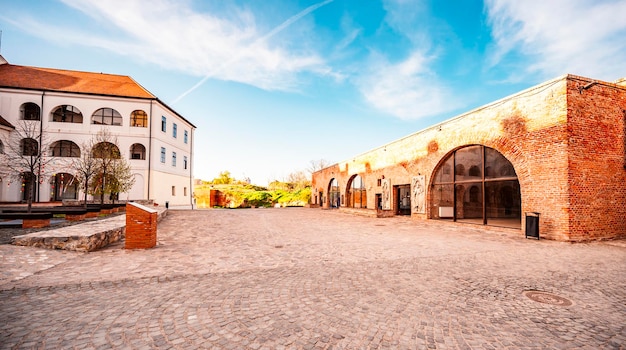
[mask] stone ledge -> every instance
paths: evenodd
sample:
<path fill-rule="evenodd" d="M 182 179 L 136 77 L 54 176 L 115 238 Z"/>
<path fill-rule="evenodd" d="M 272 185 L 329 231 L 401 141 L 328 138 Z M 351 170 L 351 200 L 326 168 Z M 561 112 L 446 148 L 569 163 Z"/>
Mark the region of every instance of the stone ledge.
<path fill-rule="evenodd" d="M 33 234 L 14 237 L 13 244 L 20 246 L 30 246 L 39 248 L 54 249 L 60 249 L 74 251 L 90 252 L 104 247 L 112 243 L 118 242 L 124 237 L 125 227 L 118 227 L 113 229 L 94 233 L 87 235 L 81 235 L 67 236 L 61 235 L 57 236 L 43 235 L 38 236 Z"/>
<path fill-rule="evenodd" d="M 119 215 L 119 216 L 70 226 L 57 229 L 36 232 L 25 235 L 13 237 L 12 244 L 20 246 L 30 246 L 39 248 L 68 250 L 72 251 L 89 252 L 102 248 L 108 245 L 125 239 L 126 221 L 126 215 Z M 157 223 L 167 216 L 167 208 L 155 208 L 157 211 Z"/>

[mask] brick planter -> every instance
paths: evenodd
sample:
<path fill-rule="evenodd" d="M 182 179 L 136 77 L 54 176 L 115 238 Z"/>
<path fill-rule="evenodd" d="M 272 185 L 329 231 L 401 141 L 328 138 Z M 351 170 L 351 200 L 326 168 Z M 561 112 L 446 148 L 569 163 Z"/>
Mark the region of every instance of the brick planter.
<path fill-rule="evenodd" d="M 142 249 L 153 248 L 156 244 L 158 211 L 139 204 L 130 202 L 126 206 L 126 222 L 125 245 L 125 249 Z"/>

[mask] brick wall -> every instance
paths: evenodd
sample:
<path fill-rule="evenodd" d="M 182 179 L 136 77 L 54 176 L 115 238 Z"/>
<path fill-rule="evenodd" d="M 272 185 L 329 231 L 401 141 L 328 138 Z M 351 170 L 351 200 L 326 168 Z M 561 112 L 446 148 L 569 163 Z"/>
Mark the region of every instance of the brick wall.
<path fill-rule="evenodd" d="M 126 221 L 125 244 L 125 249 L 144 249 L 156 246 L 157 236 L 157 211 L 131 203 L 126 204 Z"/>
<path fill-rule="evenodd" d="M 357 173 L 363 178 L 367 192 L 367 209 L 375 210 L 375 196 L 383 191 L 378 184 L 379 179 L 390 179 L 392 186 L 410 184 L 412 176 L 425 175 L 428 188 L 426 203 L 430 204 L 432 176 L 441 161 L 455 150 L 468 145 L 479 144 L 496 149 L 506 157 L 514 166 L 521 188 L 522 212 L 540 212 L 540 235 L 544 238 L 560 240 L 578 240 L 604 238 L 620 234 L 613 229 L 601 234 L 604 224 L 591 231 L 594 222 L 583 217 L 593 211 L 596 218 L 613 204 L 622 207 L 608 223 L 623 222 L 615 227 L 624 231 L 624 156 L 624 107 L 619 107 L 626 95 L 626 89 L 617 89 L 615 85 L 589 89 L 593 94 L 579 94 L 577 86 L 588 84 L 592 80 L 573 76 L 565 76 L 547 82 L 449 120 L 315 173 L 312 180 L 314 192 L 323 192 L 325 199 L 322 206 L 328 209 L 328 186 L 331 179 L 338 179 L 341 194 L 345 195 L 349 179 Z M 588 203 L 589 197 L 575 197 L 589 190 L 589 186 L 570 191 L 574 179 L 589 178 L 588 172 L 571 171 L 572 167 L 586 166 L 581 157 L 569 156 L 573 149 L 569 139 L 573 135 L 584 136 L 586 147 L 577 151 L 580 155 L 589 153 L 585 149 L 595 147 L 597 153 L 607 142 L 615 145 L 609 150 L 614 160 L 612 165 L 595 174 L 592 182 L 606 193 L 603 199 L 596 199 L 594 209 L 582 210 L 580 205 L 570 205 L 574 197 Z M 595 105 L 604 121 L 593 122 L 593 127 L 580 128 L 591 115 L 586 105 Z M 599 133 L 589 130 L 601 128 L 604 135 L 611 135 L 608 140 L 594 143 Z M 428 219 L 433 215 L 428 209 L 425 214 L 411 213 L 414 219 Z M 611 201 L 608 195 L 621 183 L 621 193 Z M 576 121 L 572 124 L 573 110 L 582 109 L 586 112 L 578 114 Z M 577 103 L 572 98 L 573 90 L 577 95 Z M 584 229 L 572 230 L 573 224 Z M 596 153 L 594 161 L 603 159 Z M 523 235 L 524 226 L 519 234 Z"/>
<path fill-rule="evenodd" d="M 626 237 L 626 152 L 625 147 L 626 89 L 608 84 L 594 84 L 585 79 L 571 79 L 568 83 L 568 100 L 569 164 L 570 210 L 570 240 L 575 241 L 612 238 L 616 236 Z"/>
<path fill-rule="evenodd" d="M 50 225 L 50 219 L 23 219 L 22 226 L 22 228 L 40 228 L 49 227 Z"/>

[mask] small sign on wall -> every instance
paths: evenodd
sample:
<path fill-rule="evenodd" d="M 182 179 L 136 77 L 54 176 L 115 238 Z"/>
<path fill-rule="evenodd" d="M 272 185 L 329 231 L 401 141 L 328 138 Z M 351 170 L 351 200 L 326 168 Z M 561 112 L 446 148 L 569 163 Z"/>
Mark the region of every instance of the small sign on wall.
<path fill-rule="evenodd" d="M 412 197 L 413 211 L 414 213 L 423 214 L 426 212 L 425 203 L 425 175 L 419 175 L 412 178 Z"/>

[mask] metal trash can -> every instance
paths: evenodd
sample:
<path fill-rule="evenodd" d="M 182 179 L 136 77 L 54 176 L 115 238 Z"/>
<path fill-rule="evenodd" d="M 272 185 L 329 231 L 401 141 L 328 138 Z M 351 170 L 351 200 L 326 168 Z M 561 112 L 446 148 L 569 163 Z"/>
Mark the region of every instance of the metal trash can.
<path fill-rule="evenodd" d="M 166 201 L 165 204 L 166 209 L 170 208 L 169 207 L 169 201 Z"/>
<path fill-rule="evenodd" d="M 526 217 L 526 219 L 525 224 L 526 222 L 525 236 L 526 238 L 530 237 L 535 238 L 539 241 L 539 217 L 540 213 L 536 212 L 529 212 L 525 213 Z"/>

